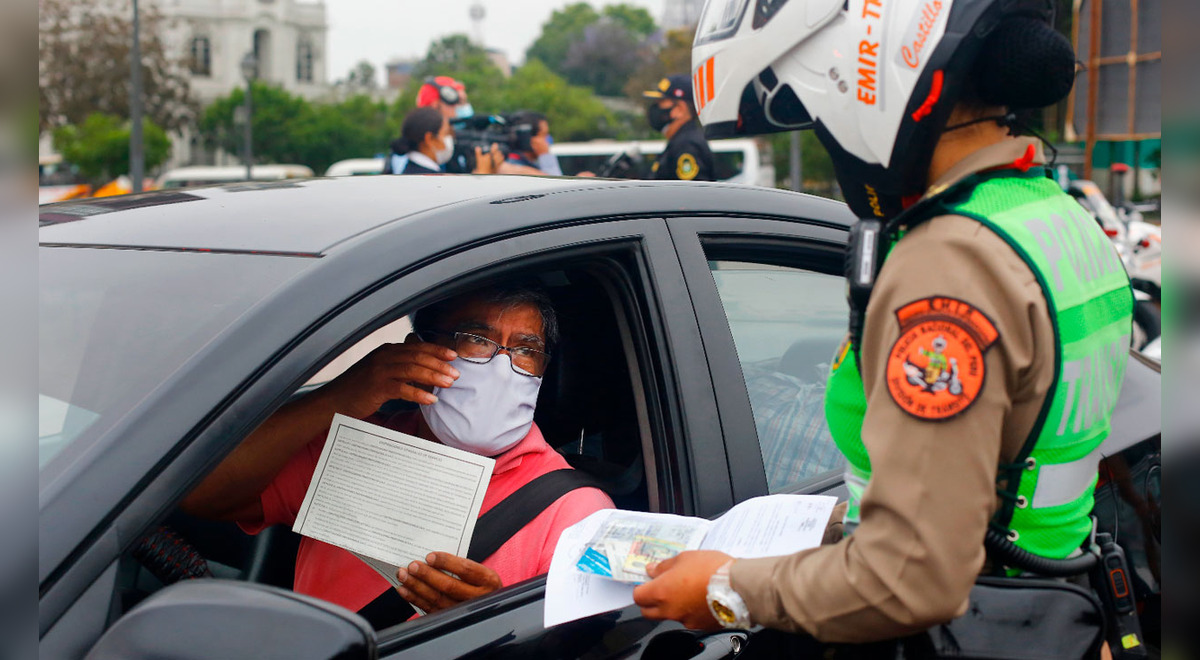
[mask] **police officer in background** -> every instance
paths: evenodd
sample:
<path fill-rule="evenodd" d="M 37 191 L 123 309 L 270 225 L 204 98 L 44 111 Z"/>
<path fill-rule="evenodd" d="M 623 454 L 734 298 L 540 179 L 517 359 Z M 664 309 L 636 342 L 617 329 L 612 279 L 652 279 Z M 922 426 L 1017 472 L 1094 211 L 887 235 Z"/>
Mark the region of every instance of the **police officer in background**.
<path fill-rule="evenodd" d="M 691 79 L 686 75 L 673 75 L 661 80 L 656 89 L 643 92 L 644 97 L 653 101 L 647 108 L 647 119 L 653 129 L 662 133 L 668 140 L 666 147 L 653 164 L 649 178 L 660 180 L 681 180 L 714 181 L 714 159 L 697 116 L 694 104 Z"/>
<path fill-rule="evenodd" d="M 1133 297 L 1123 266 L 1099 226 L 1046 175 L 1041 144 L 1019 134 L 1015 110 L 1042 108 L 1065 98 L 1073 83 L 1076 62 L 1069 41 L 1052 29 L 1053 0 L 941 0 L 929 3 L 795 0 L 779 6 L 765 27 L 735 14 L 757 6 L 732 0 L 710 0 L 702 15 L 724 22 L 699 26 L 692 57 L 706 86 L 700 116 L 709 132 L 724 136 L 814 127 L 831 156 L 847 203 L 860 219 L 850 239 L 850 333 L 834 360 L 825 399 L 830 433 L 847 460 L 848 504 L 836 542 L 783 557 L 737 559 L 716 551 L 686 552 L 647 568 L 652 580 L 636 588 L 634 598 L 647 618 L 670 618 L 699 629 L 767 627 L 806 632 L 824 642 L 866 642 L 908 636 L 963 615 L 978 574 L 1013 575 L 1001 561 L 988 561 L 984 548 L 1021 551 L 1062 564 L 1088 547 L 1099 447 L 1107 435 L 1129 352 Z M 1011 644 L 1030 644 L 1013 628 Z M 791 26 L 769 37 L 771 25 Z"/>

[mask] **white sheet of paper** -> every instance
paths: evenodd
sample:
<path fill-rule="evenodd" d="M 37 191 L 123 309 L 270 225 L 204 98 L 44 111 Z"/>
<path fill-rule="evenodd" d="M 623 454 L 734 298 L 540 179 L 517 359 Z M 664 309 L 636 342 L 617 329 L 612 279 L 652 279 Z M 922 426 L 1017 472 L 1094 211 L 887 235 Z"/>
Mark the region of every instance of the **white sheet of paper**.
<path fill-rule="evenodd" d="M 576 568 L 576 563 L 588 543 L 612 513 L 628 513 L 609 509 L 595 512 L 588 517 L 563 531 L 559 538 L 546 581 L 544 604 L 544 627 L 549 627 L 595 614 L 618 609 L 633 604 L 633 594 L 634 585 L 583 572 Z"/>
<path fill-rule="evenodd" d="M 714 521 L 701 545 L 701 549 L 715 549 L 740 558 L 755 558 L 786 555 L 820 545 L 828 520 L 838 499 L 832 496 L 777 494 L 753 498 L 738 504 Z"/>
<path fill-rule="evenodd" d="M 427 553 L 438 550 L 465 557 L 495 460 L 445 446 L 339 414 L 334 416 L 328 437 L 293 528 L 294 532 L 335 545 L 376 561 L 367 563 L 380 572 L 426 558 Z"/>

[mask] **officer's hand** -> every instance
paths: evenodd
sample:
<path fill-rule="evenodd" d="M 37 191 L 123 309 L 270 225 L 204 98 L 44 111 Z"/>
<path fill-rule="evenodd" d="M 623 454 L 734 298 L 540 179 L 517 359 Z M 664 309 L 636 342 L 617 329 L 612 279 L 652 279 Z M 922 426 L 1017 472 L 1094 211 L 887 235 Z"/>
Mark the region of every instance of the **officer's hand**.
<path fill-rule="evenodd" d="M 707 586 L 710 578 L 721 566 L 733 558 L 720 551 L 686 551 L 670 559 L 647 566 L 647 573 L 653 580 L 635 587 L 633 594 L 634 602 L 640 606 L 642 615 L 648 619 L 670 619 L 678 621 L 690 629 L 703 630 L 715 630 L 721 627 L 713 617 L 707 606 Z"/>
<path fill-rule="evenodd" d="M 402 344 L 383 344 L 315 393 L 327 400 L 337 412 L 358 418 L 364 418 L 376 412 L 383 403 L 393 399 L 402 399 L 420 404 L 432 404 L 438 399 L 429 391 L 434 387 L 450 387 L 460 374 L 449 362 L 458 356 L 453 350 L 436 344 L 423 342 L 411 333 Z"/>
<path fill-rule="evenodd" d="M 403 585 L 396 587 L 397 593 L 410 603 L 428 613 L 438 611 L 450 607 L 466 600 L 497 591 L 502 585 L 500 578 L 494 570 L 476 562 L 442 552 L 432 552 L 426 558 L 427 562 L 414 561 L 406 568 L 398 568 L 397 578 Z M 448 576 L 444 571 L 454 574 Z"/>

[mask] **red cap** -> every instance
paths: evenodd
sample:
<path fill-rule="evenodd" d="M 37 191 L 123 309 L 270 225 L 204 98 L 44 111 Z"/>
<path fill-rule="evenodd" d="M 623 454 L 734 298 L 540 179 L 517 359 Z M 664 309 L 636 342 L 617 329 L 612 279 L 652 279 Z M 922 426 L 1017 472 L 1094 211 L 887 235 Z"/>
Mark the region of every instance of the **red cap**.
<path fill-rule="evenodd" d="M 1114 173 L 1127 173 L 1131 169 L 1129 165 L 1120 162 L 1116 162 L 1111 164 L 1110 171 Z"/>
<path fill-rule="evenodd" d="M 427 79 L 419 89 L 416 103 L 417 107 L 425 107 L 432 106 L 441 101 L 451 105 L 457 105 L 461 99 L 461 93 L 465 91 L 465 85 L 449 76 L 439 76 Z"/>

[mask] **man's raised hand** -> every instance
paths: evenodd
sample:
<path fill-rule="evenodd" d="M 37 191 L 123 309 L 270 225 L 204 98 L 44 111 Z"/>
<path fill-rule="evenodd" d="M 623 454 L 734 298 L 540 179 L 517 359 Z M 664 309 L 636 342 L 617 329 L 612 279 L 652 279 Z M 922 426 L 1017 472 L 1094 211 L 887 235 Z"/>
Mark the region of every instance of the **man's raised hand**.
<path fill-rule="evenodd" d="M 317 391 L 320 396 L 328 398 L 336 411 L 357 418 L 364 418 L 376 412 L 383 403 L 396 398 L 420 404 L 433 404 L 437 399 L 428 389 L 451 386 L 460 374 L 449 362 L 458 356 L 453 350 L 436 344 L 423 342 L 410 334 L 403 344 L 383 344 L 353 365 L 345 372 Z"/>

